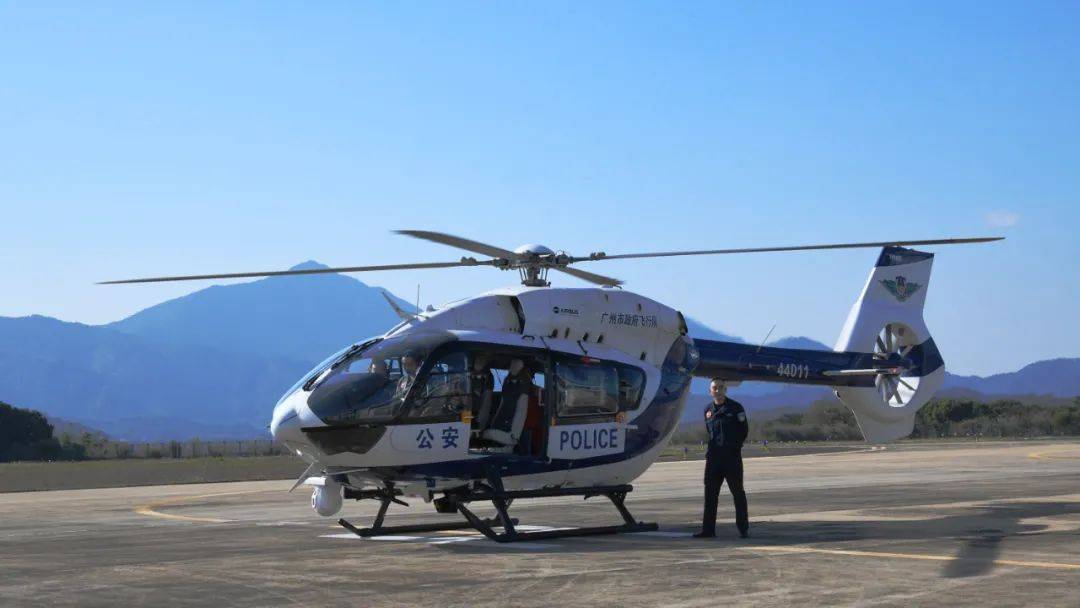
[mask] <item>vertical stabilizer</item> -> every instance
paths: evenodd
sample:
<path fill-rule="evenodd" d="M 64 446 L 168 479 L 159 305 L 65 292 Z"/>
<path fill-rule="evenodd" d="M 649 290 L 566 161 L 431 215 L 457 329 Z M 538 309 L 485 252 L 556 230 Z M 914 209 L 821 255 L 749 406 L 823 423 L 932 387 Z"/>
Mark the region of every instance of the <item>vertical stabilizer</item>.
<path fill-rule="evenodd" d="M 848 318 L 834 348 L 838 351 L 874 353 L 875 366 L 885 370 L 876 376 L 872 387 L 836 387 L 836 394 L 854 413 L 866 440 L 872 442 L 888 441 L 908 436 L 913 429 L 915 414 L 936 392 L 944 379 L 944 363 L 923 320 L 923 309 L 929 285 L 933 254 L 889 245 L 884 248 Z"/>

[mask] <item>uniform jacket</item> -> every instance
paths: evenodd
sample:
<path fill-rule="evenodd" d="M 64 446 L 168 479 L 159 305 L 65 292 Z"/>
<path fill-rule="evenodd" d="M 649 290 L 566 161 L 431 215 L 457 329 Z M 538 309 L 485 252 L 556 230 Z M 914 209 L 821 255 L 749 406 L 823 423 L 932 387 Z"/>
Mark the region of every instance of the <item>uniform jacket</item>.
<path fill-rule="evenodd" d="M 727 397 L 719 407 L 710 401 L 705 408 L 704 414 L 706 427 L 710 438 L 709 447 L 721 448 L 735 450 L 742 446 L 748 434 L 748 420 L 743 406 L 739 402 Z"/>

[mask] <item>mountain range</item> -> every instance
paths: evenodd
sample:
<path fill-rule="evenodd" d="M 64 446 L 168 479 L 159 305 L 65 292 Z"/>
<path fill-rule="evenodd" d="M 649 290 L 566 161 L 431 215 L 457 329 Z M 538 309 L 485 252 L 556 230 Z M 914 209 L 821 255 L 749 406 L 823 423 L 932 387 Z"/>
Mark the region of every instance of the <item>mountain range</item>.
<path fill-rule="evenodd" d="M 348 276 L 330 274 L 267 278 L 247 283 L 211 287 L 155 305 L 114 323 L 92 326 L 39 316 L 0 319 L 0 400 L 103 430 L 112 437 L 131 440 L 201 439 L 264 437 L 272 407 L 283 392 L 316 363 L 347 344 L 384 332 L 400 320 L 384 300 L 383 290 Z M 1032 393 L 1068 397 L 1080 394 L 1080 358 L 1037 362 L 1011 373 L 988 377 L 948 375 L 945 388 L 992 395 Z M 802 407 L 831 393 L 825 388 L 745 382 L 731 392 L 753 412 Z M 687 318 L 691 336 L 709 339 L 743 341 Z M 781 346 L 829 350 L 826 345 L 804 337 L 787 337 L 769 344 Z M 702 396 L 707 392 L 704 380 L 698 379 L 691 390 Z M 415 304 L 390 295 L 401 309 L 412 310 Z M 688 408 L 685 420 L 697 420 L 697 408 Z M 313 261 L 294 268 L 322 267 Z"/>

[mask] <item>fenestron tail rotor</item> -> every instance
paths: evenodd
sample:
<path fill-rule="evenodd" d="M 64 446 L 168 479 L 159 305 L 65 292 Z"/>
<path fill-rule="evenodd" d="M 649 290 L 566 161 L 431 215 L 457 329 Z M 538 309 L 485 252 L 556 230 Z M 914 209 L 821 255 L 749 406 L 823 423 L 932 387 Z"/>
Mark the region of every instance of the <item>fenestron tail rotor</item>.
<path fill-rule="evenodd" d="M 217 279 L 252 278 L 279 276 L 447 268 L 474 266 L 489 266 L 503 270 L 518 270 L 525 286 L 548 286 L 547 273 L 552 269 L 597 285 L 614 286 L 623 284 L 619 279 L 569 267 L 574 264 L 608 260 L 747 253 L 799 251 L 902 246 L 962 244 L 979 243 L 1000 240 L 1004 237 L 951 238 L 947 239 L 893 241 L 728 249 L 653 252 L 609 255 L 603 252 L 596 252 L 580 257 L 554 251 L 541 245 L 527 245 L 519 247 L 513 251 L 484 243 L 435 231 L 401 230 L 397 233 L 461 249 L 488 258 L 462 257 L 459 261 L 394 264 L 295 270 L 169 276 L 107 281 L 98 284 L 125 284 Z M 882 350 L 891 350 L 891 346 L 883 340 Z"/>
<path fill-rule="evenodd" d="M 883 365 L 878 371 L 874 382 L 884 402 L 890 404 L 903 405 L 906 400 L 900 389 L 901 385 L 913 394 L 917 388 L 900 375 L 903 367 L 889 367 L 888 360 L 904 360 L 915 346 L 914 336 L 911 329 L 900 323 L 887 323 L 875 339 L 875 347 L 873 355 L 875 361 Z"/>

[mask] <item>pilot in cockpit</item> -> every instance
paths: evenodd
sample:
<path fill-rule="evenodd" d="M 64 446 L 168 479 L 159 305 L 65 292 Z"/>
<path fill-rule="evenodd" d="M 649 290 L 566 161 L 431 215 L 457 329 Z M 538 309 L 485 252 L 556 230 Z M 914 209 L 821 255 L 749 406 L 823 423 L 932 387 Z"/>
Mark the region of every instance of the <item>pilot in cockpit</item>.
<path fill-rule="evenodd" d="M 410 388 L 415 380 L 420 364 L 420 358 L 418 354 L 411 352 L 404 355 L 401 360 L 403 374 L 398 384 L 395 396 L 403 398 Z"/>
<path fill-rule="evenodd" d="M 371 361 L 369 369 L 369 373 L 376 374 L 384 378 L 388 378 L 389 372 L 386 362 L 380 358 L 376 358 Z"/>

